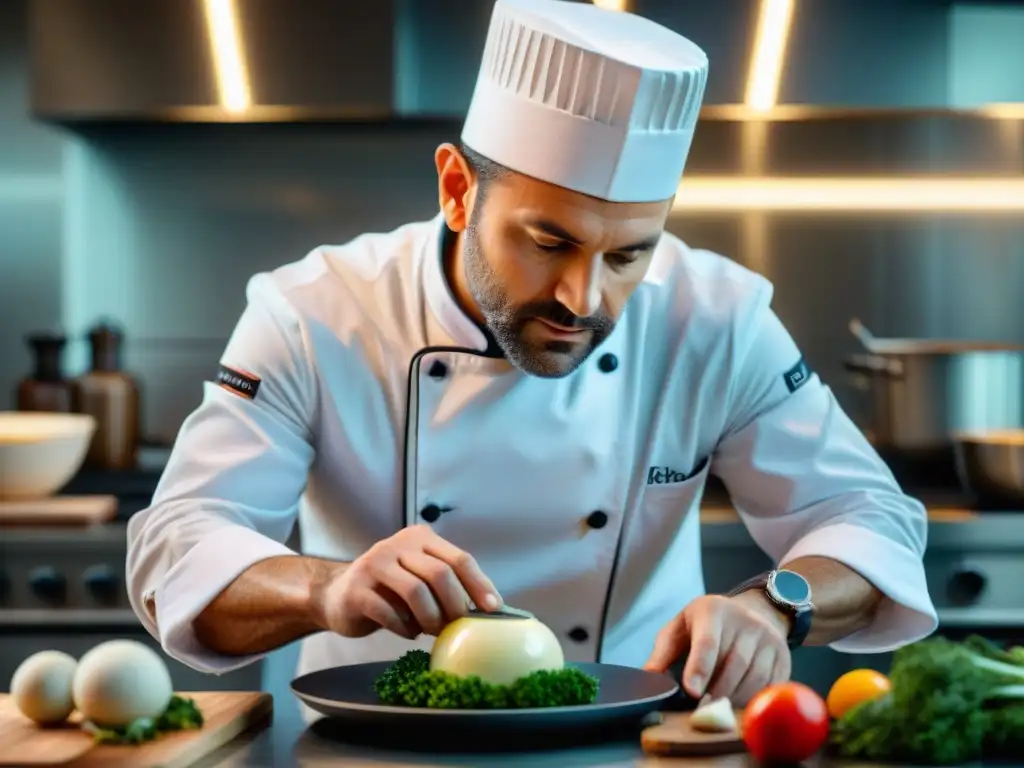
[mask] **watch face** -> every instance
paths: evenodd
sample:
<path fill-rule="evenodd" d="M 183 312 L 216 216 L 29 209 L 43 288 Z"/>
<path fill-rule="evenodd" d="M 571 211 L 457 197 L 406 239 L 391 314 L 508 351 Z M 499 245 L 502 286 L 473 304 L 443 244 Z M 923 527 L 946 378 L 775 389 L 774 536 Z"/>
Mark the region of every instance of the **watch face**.
<path fill-rule="evenodd" d="M 774 573 L 773 584 L 774 590 L 782 601 L 795 605 L 801 605 L 807 603 L 810 598 L 810 587 L 806 580 L 798 574 L 790 571 L 781 570 Z"/>

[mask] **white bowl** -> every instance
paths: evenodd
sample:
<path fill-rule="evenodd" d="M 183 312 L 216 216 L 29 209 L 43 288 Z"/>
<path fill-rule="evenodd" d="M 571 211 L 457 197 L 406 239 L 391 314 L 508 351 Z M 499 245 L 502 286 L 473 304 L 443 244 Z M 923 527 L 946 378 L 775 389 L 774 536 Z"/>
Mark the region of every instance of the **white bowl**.
<path fill-rule="evenodd" d="M 81 414 L 26 412 L 0 412 L 0 500 L 20 500 L 45 498 L 56 493 L 76 474 L 83 464 L 96 428 L 96 421 L 92 416 Z"/>

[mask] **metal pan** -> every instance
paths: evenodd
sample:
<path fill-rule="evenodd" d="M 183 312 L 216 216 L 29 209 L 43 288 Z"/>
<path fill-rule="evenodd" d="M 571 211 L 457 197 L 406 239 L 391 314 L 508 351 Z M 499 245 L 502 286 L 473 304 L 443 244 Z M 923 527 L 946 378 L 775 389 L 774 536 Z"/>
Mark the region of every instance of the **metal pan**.
<path fill-rule="evenodd" d="M 979 507 L 983 509 L 1002 510 L 1010 509 L 1024 510 L 1024 429 L 965 432 L 953 433 L 958 473 L 961 482 L 970 493 L 975 496 Z"/>
<path fill-rule="evenodd" d="M 343 666 L 309 673 L 294 680 L 291 687 L 296 696 L 309 707 L 333 719 L 358 728 L 385 729 L 396 736 L 427 731 L 435 738 L 465 739 L 469 733 L 478 736 L 484 733 L 520 739 L 555 733 L 580 732 L 601 729 L 615 730 L 631 725 L 635 726 L 678 692 L 679 686 L 670 676 L 624 666 L 590 663 L 568 664 L 598 678 L 600 688 L 595 704 L 559 707 L 489 710 L 453 710 L 381 705 L 372 684 L 394 662 L 376 662 Z"/>
<path fill-rule="evenodd" d="M 870 421 L 866 428 L 876 446 L 925 455 L 952 449 L 952 432 L 993 428 L 1024 428 L 1024 345 L 991 342 L 914 339 L 885 339 L 876 337 L 856 319 L 849 323 L 851 333 L 859 340 L 867 354 L 853 355 L 844 362 L 846 369 L 857 374 L 856 381 L 871 394 Z"/>

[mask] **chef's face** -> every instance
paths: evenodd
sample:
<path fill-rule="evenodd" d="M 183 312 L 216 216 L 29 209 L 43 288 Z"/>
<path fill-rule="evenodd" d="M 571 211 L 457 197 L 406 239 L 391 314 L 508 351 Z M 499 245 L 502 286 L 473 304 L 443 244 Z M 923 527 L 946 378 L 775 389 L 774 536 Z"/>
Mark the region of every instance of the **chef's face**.
<path fill-rule="evenodd" d="M 442 208 L 450 228 L 461 234 L 461 246 L 450 274 L 457 296 L 476 305 L 468 309 L 487 325 L 512 364 L 531 375 L 553 378 L 570 375 L 609 336 L 632 293 L 644 277 L 671 207 L 671 200 L 652 203 L 609 203 L 511 172 L 485 183 L 483 196 L 477 194 L 477 179 L 456 148 L 446 144 L 437 151 Z"/>

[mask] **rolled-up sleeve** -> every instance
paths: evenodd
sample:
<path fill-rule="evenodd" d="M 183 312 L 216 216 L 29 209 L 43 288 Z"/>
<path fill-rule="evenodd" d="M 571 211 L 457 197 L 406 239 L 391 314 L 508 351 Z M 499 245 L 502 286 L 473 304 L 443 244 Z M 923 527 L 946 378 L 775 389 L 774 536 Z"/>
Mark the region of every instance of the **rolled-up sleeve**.
<path fill-rule="evenodd" d="M 885 652 L 930 635 L 937 626 L 936 613 L 928 591 L 923 563 L 928 528 L 926 511 L 918 501 L 904 494 L 886 465 L 839 405 L 830 389 L 807 367 L 793 339 L 770 307 L 769 288 L 739 325 L 734 337 L 728 423 L 713 460 L 713 471 L 723 480 L 742 519 L 757 544 L 780 565 L 809 555 L 833 559 L 858 572 L 886 596 L 871 625 L 830 645 L 841 652 Z"/>
<path fill-rule="evenodd" d="M 300 319 L 268 274 L 251 279 L 247 292 L 248 304 L 220 360 L 227 383 L 213 370 L 201 403 L 183 425 L 150 507 L 132 517 L 128 525 L 127 585 L 131 604 L 139 619 L 169 655 L 200 671 L 221 673 L 247 665 L 260 657 L 225 657 L 209 651 L 198 642 L 192 627 L 193 621 L 218 594 L 253 564 L 271 557 L 296 554 L 284 544 L 292 531 L 313 456 L 310 427 L 316 405 L 316 385 Z M 232 389 L 231 371 L 242 376 Z"/>

